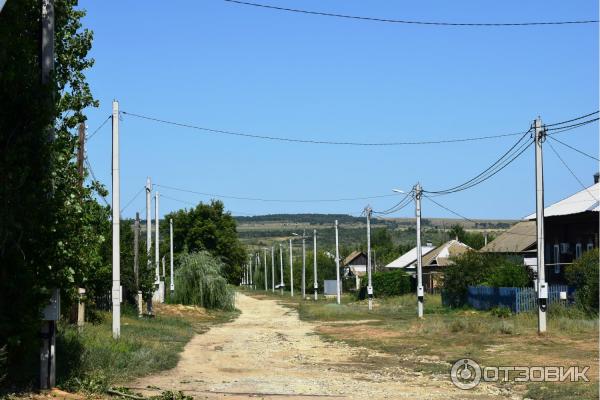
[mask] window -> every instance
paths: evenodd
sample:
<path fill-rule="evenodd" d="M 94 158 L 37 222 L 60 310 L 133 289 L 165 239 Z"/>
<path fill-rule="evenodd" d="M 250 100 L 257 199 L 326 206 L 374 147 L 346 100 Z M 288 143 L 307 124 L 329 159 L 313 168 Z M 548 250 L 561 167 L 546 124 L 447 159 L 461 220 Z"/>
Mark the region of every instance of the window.
<path fill-rule="evenodd" d="M 577 259 L 581 257 L 582 251 L 582 244 L 580 243 L 576 243 L 575 250 L 575 258 Z"/>
<path fill-rule="evenodd" d="M 588 251 L 593 249 L 594 248 L 594 244 L 590 242 L 587 245 L 587 249 Z"/>
<path fill-rule="evenodd" d="M 554 272 L 555 274 L 559 274 L 560 272 L 560 247 L 557 243 L 555 246 L 554 244 L 554 256 L 553 260 L 554 266 Z"/>

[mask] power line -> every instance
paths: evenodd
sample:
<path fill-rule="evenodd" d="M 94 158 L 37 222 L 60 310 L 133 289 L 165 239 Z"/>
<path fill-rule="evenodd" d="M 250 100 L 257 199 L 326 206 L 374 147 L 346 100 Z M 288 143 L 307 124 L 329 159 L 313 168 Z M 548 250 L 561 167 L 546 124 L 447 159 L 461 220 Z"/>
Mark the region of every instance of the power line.
<path fill-rule="evenodd" d="M 211 197 L 240 200 L 270 202 L 293 203 L 307 203 L 330 202 L 352 201 L 359 200 L 365 200 L 389 197 L 396 196 L 392 194 L 386 195 L 347 198 L 325 199 L 305 199 L 301 200 L 285 199 L 271 199 L 239 196 L 225 195 L 203 192 L 163 185 L 159 184 L 155 184 L 155 186 L 173 190 Z"/>
<path fill-rule="evenodd" d="M 374 214 L 381 215 L 388 215 L 395 212 L 399 211 L 407 206 L 407 205 L 412 203 L 412 197 L 409 197 L 414 193 L 414 189 L 409 192 L 397 203 L 393 206 L 389 208 L 386 210 L 380 212 L 378 211 L 373 211 Z"/>
<path fill-rule="evenodd" d="M 421 141 L 383 142 L 362 142 L 340 141 L 329 141 L 308 139 L 292 138 L 262 135 L 207 128 L 185 123 L 181 123 L 144 115 L 122 111 L 123 114 L 160 123 L 212 133 L 219 134 L 257 139 L 286 142 L 302 143 L 309 144 L 335 145 L 356 146 L 394 146 L 417 145 L 442 144 L 451 143 L 475 141 L 493 139 L 521 135 L 524 131 L 518 132 L 484 136 L 459 138 L 440 139 Z"/>
<path fill-rule="evenodd" d="M 567 123 L 573 122 L 578 120 L 586 118 L 599 113 L 600 111 L 596 111 L 589 113 L 572 119 L 556 123 L 548 124 L 546 124 L 546 127 L 560 125 Z"/>
<path fill-rule="evenodd" d="M 600 159 L 597 158 L 574 147 L 566 143 L 559 140 L 552 136 L 549 136 L 549 138 L 579 153 L 596 161 L 600 161 Z"/>
<path fill-rule="evenodd" d="M 582 188 L 588 192 L 592 198 L 598 201 L 598 198 L 592 194 L 579 178 L 577 176 L 564 160 L 552 145 L 549 141 L 548 144 L 554 153 L 559 159 L 564 166 L 582 187 Z"/>
<path fill-rule="evenodd" d="M 93 180 L 97 182 L 100 182 L 96 177 L 93 171 L 91 164 L 88 159 L 89 158 L 85 157 L 84 160 L 92 177 Z M 105 197 L 99 193 L 98 193 L 105 204 L 109 207 L 111 207 L 109 203 Z"/>
<path fill-rule="evenodd" d="M 267 9 L 305 14 L 331 17 L 378 22 L 417 25 L 442 26 L 482 27 L 499 27 L 522 26 L 549 25 L 584 24 L 598 23 L 598 20 L 580 20 L 558 21 L 525 22 L 503 23 L 464 23 L 452 22 L 430 21 L 405 20 L 382 18 L 348 15 L 335 13 L 322 12 L 282 7 L 236 0 L 224 0 L 226 2 Z"/>
<path fill-rule="evenodd" d="M 130 206 L 141 193 L 145 190 L 145 186 L 142 186 L 141 188 L 133 197 L 120 211 L 122 213 Z"/>
<path fill-rule="evenodd" d="M 482 172 L 469 180 L 459 185 L 443 190 L 431 191 L 423 190 L 424 193 L 437 194 L 449 194 L 465 190 L 484 182 L 494 176 L 513 162 L 533 143 L 527 140 L 525 142 L 521 143 L 529 131 L 528 131 L 498 159 Z"/>
<path fill-rule="evenodd" d="M 94 130 L 92 134 L 88 135 L 86 139 L 88 141 L 105 125 L 108 121 L 109 120 L 111 119 L 112 115 L 109 115 L 96 130 Z"/>
<path fill-rule="evenodd" d="M 598 116 L 597 118 L 592 119 L 578 123 L 569 125 L 559 126 L 552 128 L 548 128 L 545 130 L 550 131 L 557 131 L 556 133 L 560 131 L 566 130 L 570 128 L 576 128 L 595 122 L 599 120 Z M 553 124 L 556 125 L 558 124 Z"/>

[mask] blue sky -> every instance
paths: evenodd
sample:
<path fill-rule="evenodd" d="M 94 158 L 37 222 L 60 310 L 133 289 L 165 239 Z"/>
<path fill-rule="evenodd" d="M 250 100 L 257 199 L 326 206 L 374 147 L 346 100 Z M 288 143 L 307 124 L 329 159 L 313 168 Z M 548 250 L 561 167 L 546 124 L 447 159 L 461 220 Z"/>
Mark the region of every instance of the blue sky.
<path fill-rule="evenodd" d="M 303 15 L 236 5 L 219 0 L 185 1 L 84 1 L 79 4 L 89 12 L 83 23 L 96 33 L 91 54 L 97 64 L 86 74 L 101 107 L 87 111 L 90 132 L 99 126 L 111 111 L 111 100 L 118 99 L 122 110 L 211 128 L 276 136 L 355 141 L 403 141 L 491 135 L 526 130 L 538 114 L 548 124 L 598 110 L 598 25 L 578 25 L 496 28 L 411 26 Z M 512 137 L 469 143 L 377 148 L 321 146 L 218 136 L 123 116 L 121 124 L 121 148 L 122 206 L 136 194 L 149 175 L 158 184 L 217 194 L 278 199 L 321 199 L 390 194 L 392 188 L 410 189 L 418 180 L 430 191 L 456 185 L 481 172 L 516 140 Z M 267 4 L 329 12 L 389 18 L 462 22 L 512 22 L 580 19 L 598 19 L 598 3 L 591 1 L 518 1 L 484 2 L 474 0 L 440 1 L 263 0 Z M 469 218 L 521 218 L 535 208 L 533 148 L 492 179 L 467 191 L 435 199 Z M 326 203 L 278 203 L 224 199 L 226 207 L 237 214 L 296 213 L 301 212 L 360 213 L 367 200 Z M 546 204 L 557 201 L 582 188 L 546 146 L 545 159 Z M 88 142 L 88 155 L 98 179 L 110 185 L 110 123 Z M 559 139 L 597 156 L 598 152 L 598 124 L 593 124 L 561 135 Z M 555 148 L 584 183 L 591 183 L 599 164 L 555 143 Z M 164 195 L 186 201 L 209 200 L 205 197 L 161 188 Z M 424 217 L 448 217 L 452 214 L 427 201 L 423 209 Z M 122 215 L 129 218 L 145 208 L 142 194 Z M 182 203 L 163 197 L 160 214 L 186 206 Z M 375 210 L 386 209 L 398 200 L 392 197 L 369 201 Z M 412 216 L 414 211 L 407 207 L 397 216 Z"/>

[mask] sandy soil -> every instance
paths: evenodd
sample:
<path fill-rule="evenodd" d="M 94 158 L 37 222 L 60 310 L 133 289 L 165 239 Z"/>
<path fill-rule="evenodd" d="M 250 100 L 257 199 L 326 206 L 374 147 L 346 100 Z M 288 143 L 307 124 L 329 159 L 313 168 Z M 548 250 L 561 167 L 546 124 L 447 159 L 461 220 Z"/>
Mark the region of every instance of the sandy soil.
<path fill-rule="evenodd" d="M 473 399 L 508 398 L 494 387 L 480 386 L 474 391 L 463 391 L 453 387 L 447 376 L 433 377 L 405 369 L 400 365 L 393 367 L 377 368 L 375 363 L 368 360 L 389 356 L 362 348 L 352 347 L 342 343 L 324 341 L 315 333 L 316 325 L 299 320 L 297 313 L 286 308 L 271 300 L 259 300 L 238 293 L 236 302 L 241 314 L 235 321 L 211 328 L 208 332 L 195 336 L 187 345 L 176 368 L 156 375 L 143 378 L 129 385 L 133 390 L 147 394 L 155 394 L 163 390 L 180 390 L 197 398 L 216 398 L 239 399 L 255 398 L 276 399 L 311 399 L 315 397 L 338 399 Z"/>

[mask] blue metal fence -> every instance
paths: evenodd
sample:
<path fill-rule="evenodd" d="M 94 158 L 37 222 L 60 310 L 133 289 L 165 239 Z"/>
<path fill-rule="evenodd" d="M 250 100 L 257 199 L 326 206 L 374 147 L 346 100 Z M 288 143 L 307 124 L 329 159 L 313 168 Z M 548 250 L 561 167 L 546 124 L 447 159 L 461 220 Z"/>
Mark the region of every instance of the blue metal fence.
<path fill-rule="evenodd" d="M 513 313 L 518 313 L 533 310 L 537 307 L 537 295 L 534 288 L 500 287 L 469 286 L 468 289 L 467 301 L 470 306 L 479 310 L 488 310 L 492 308 L 504 306 L 510 308 Z M 568 303 L 573 301 L 574 289 L 565 285 L 554 285 L 549 286 L 548 301 L 549 305 L 560 301 L 560 292 L 567 292 Z M 444 294 L 442 291 L 442 300 L 443 304 L 448 304 L 444 299 Z"/>

